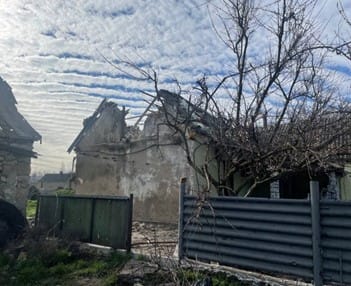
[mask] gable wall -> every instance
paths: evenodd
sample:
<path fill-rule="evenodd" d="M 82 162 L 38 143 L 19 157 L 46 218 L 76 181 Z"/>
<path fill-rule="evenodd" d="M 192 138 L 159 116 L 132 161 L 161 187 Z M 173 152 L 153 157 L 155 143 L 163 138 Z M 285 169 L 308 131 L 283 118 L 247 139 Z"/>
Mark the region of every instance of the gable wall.
<path fill-rule="evenodd" d="M 79 144 L 79 150 L 91 149 L 91 147 L 101 144 L 110 143 L 116 143 L 120 141 L 124 134 L 125 130 L 124 112 L 118 109 L 113 106 L 107 106 L 93 125 L 86 133 Z"/>
<path fill-rule="evenodd" d="M 75 186 L 76 192 L 80 194 L 111 195 L 124 195 L 129 196 L 132 192 L 134 196 L 134 219 L 138 220 L 160 222 L 171 222 L 176 223 L 178 219 L 178 202 L 179 182 L 181 177 L 192 177 L 192 171 L 186 160 L 185 152 L 179 144 L 179 138 L 173 136 L 173 132 L 160 123 L 159 118 L 151 117 L 146 121 L 143 133 L 129 142 L 119 143 L 119 148 L 115 147 L 113 151 L 103 145 L 85 144 L 78 147 L 76 167 L 76 176 L 80 183 Z M 97 137 L 101 137 L 101 129 L 95 128 L 94 132 Z"/>

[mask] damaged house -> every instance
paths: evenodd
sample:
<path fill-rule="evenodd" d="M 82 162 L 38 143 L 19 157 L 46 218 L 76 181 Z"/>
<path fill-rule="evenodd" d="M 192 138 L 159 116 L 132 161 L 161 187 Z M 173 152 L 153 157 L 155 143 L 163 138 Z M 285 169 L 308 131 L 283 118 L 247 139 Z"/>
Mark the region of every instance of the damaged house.
<path fill-rule="evenodd" d="M 16 105 L 17 103 L 10 86 L 4 80 L 0 78 L 0 246 L 5 243 L 8 238 L 15 237 L 20 230 L 26 225 L 25 214 L 25 210 L 30 178 L 30 174 L 31 158 L 35 158 L 37 155 L 33 150 L 33 143 L 41 139 L 41 137 L 30 125 L 17 110 Z"/>
<path fill-rule="evenodd" d="M 84 194 L 117 195 L 128 195 L 133 193 L 135 198 L 134 216 L 136 219 L 163 222 L 176 222 L 178 203 L 178 194 L 179 178 L 188 177 L 192 191 L 208 191 L 212 194 L 244 196 L 251 185 L 251 177 L 243 172 L 237 172 L 223 181 L 226 173 L 226 158 L 221 157 L 216 149 L 216 143 L 211 135 L 213 126 L 219 125 L 215 118 L 176 94 L 161 90 L 157 98 L 164 103 L 156 112 L 149 112 L 146 118 L 143 131 L 134 126 L 126 126 L 126 109 L 121 109 L 114 103 L 103 100 L 93 115 L 85 120 L 83 128 L 67 151 L 76 151 L 76 192 Z M 309 176 L 306 171 L 302 170 L 284 176 L 278 180 L 268 181 L 255 187 L 249 196 L 256 197 L 307 199 L 309 192 Z M 342 168 L 331 168 L 329 173 L 321 173 L 318 177 L 323 197 L 327 199 L 351 199 L 350 189 L 351 179 L 349 171 L 351 165 L 347 164 Z M 224 182 L 219 186 L 214 186 L 207 177 L 211 175 L 212 181 Z M 182 132 L 177 132 L 178 124 L 183 125 Z M 187 161 L 188 156 L 193 159 Z M 202 173 L 205 165 L 206 171 Z"/>
<path fill-rule="evenodd" d="M 143 130 L 135 126 L 127 126 L 126 121 L 127 110 L 118 107 L 115 103 L 103 100 L 92 116 L 85 119 L 83 128 L 69 148 L 67 152 L 76 151 L 76 157 L 76 182 L 75 189 L 77 194 L 112 195 L 134 195 L 134 218 L 138 220 L 161 222 L 177 222 L 179 181 L 181 177 L 193 177 L 192 169 L 187 163 L 185 151 L 181 146 L 182 141 L 176 133 L 165 125 L 162 112 L 153 112 L 146 117 Z"/>

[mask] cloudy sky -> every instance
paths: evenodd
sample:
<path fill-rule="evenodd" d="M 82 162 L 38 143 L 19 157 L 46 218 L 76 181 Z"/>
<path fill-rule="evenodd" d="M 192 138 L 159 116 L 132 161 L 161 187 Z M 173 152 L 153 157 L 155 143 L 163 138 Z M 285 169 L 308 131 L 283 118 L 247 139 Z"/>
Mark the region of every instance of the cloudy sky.
<path fill-rule="evenodd" d="M 0 76 L 10 84 L 18 102 L 18 109 L 43 137 L 42 144 L 36 144 L 34 149 L 41 154 L 39 159 L 33 160 L 32 172 L 52 172 L 71 169 L 72 156 L 65 152 L 82 127 L 82 121 L 93 112 L 103 98 L 107 97 L 130 109 L 130 116 L 140 114 L 147 105 L 140 90 L 152 91 L 152 85 L 144 82 L 131 79 L 105 61 L 102 55 L 111 61 L 116 61 L 121 58 L 130 60 L 142 67 L 153 66 L 160 75 L 160 88 L 171 88 L 175 78 L 182 84 L 183 88 L 190 88 L 202 75 L 219 76 L 230 71 L 229 53 L 213 31 L 205 0 L 76 0 L 0 0 Z M 330 30 L 337 25 L 337 9 L 335 0 L 321 1 L 321 21 L 330 23 Z M 335 65 L 344 72 L 350 70 L 347 62 L 335 60 Z M 347 12 L 351 11 L 350 3 L 344 1 Z"/>

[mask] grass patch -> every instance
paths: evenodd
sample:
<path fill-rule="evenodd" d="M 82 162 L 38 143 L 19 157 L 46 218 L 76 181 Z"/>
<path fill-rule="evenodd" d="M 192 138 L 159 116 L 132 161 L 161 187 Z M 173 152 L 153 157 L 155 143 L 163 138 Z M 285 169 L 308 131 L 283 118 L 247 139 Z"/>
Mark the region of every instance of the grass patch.
<path fill-rule="evenodd" d="M 74 285 L 72 281 L 76 281 L 83 277 L 98 278 L 102 285 L 108 286 L 116 284 L 117 278 L 117 274 L 116 270 L 130 259 L 130 255 L 114 252 L 106 257 L 80 257 L 74 256 L 68 249 L 58 249 L 57 251 L 51 252 L 47 255 L 43 253 L 37 253 L 37 255 L 22 254 L 15 258 L 5 254 L 0 254 L 0 285 L 16 286 L 47 285 Z"/>
<path fill-rule="evenodd" d="M 27 218 L 35 218 L 37 206 L 38 201 L 36 200 L 27 200 L 26 209 L 26 214 Z"/>

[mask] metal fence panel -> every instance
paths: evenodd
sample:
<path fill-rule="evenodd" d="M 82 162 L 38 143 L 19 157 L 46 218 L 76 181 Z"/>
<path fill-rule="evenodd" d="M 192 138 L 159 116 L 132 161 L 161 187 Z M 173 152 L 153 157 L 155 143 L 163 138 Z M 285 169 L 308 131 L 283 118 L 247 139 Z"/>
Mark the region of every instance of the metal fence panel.
<path fill-rule="evenodd" d="M 39 207 L 38 205 L 37 210 L 39 213 L 35 215 L 37 216 L 39 222 L 39 218 L 40 220 L 40 226 L 48 231 L 49 234 L 54 234 L 60 229 L 62 221 L 61 222 L 62 202 L 62 198 L 53 196 L 49 197 L 48 196 L 44 197 L 40 196 L 42 197 L 39 197 Z M 39 214 L 40 212 L 41 214 L 40 216 Z"/>
<path fill-rule="evenodd" d="M 38 218 L 38 225 L 49 230 L 54 230 L 53 234 L 59 234 L 59 235 L 86 242 L 90 242 L 113 247 L 130 250 L 131 236 L 132 210 L 132 195 L 130 198 L 126 197 L 80 196 L 55 196 L 43 195 L 39 197 Z"/>
<path fill-rule="evenodd" d="M 89 242 L 90 234 L 90 224 L 92 213 L 92 204 L 93 200 L 90 200 L 86 198 L 78 198 L 70 197 L 72 198 L 64 197 L 62 200 L 62 222 L 61 233 L 66 237 L 74 239 L 78 239 L 82 241 Z"/>
<path fill-rule="evenodd" d="M 313 276 L 313 265 L 311 219 L 310 201 L 298 200 L 280 200 L 230 197 L 213 197 L 204 202 L 192 196 L 185 196 L 184 201 L 182 221 L 183 225 L 182 240 L 182 252 L 186 257 L 209 262 L 214 261 L 223 265 L 240 267 L 248 269 L 270 272 L 276 272 L 305 278 L 311 280 Z"/>
<path fill-rule="evenodd" d="M 321 220 L 322 238 L 321 242 L 323 263 L 322 264 L 323 269 L 322 274 L 325 281 L 332 281 L 342 283 L 349 285 L 351 284 L 351 207 L 351 202 L 331 201 L 321 201 Z"/>
<path fill-rule="evenodd" d="M 123 245 L 125 249 L 127 247 L 126 242 L 127 236 L 124 234 L 128 233 L 129 214 L 128 210 L 129 206 L 126 202 L 129 201 L 111 200 L 105 201 L 96 201 L 95 206 L 95 214 L 93 222 L 92 241 L 93 243 L 111 246 L 115 248 L 121 248 L 117 246 Z"/>

